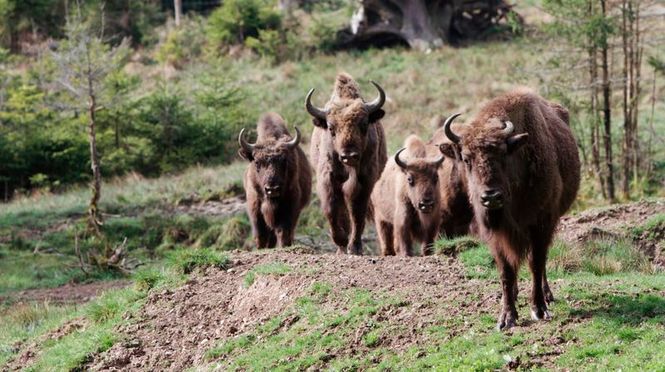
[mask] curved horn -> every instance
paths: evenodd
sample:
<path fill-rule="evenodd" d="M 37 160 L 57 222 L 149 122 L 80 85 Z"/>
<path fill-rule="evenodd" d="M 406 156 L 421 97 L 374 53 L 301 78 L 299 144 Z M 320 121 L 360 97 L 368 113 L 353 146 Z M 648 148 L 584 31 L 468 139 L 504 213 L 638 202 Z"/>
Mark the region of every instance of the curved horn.
<path fill-rule="evenodd" d="M 371 114 L 377 111 L 378 110 L 384 105 L 386 97 L 384 90 L 382 89 L 380 85 L 373 81 L 369 82 L 374 85 L 378 91 L 378 97 L 376 98 L 371 102 L 365 104 L 365 106 L 369 113 Z"/>
<path fill-rule="evenodd" d="M 442 154 L 437 158 L 429 162 L 431 163 L 431 164 L 436 166 L 436 167 L 440 166 L 443 162 L 445 158 L 445 155 Z"/>
<path fill-rule="evenodd" d="M 452 131 L 451 126 L 451 125 L 454 120 L 455 119 L 461 115 L 461 113 L 455 113 L 447 118 L 444 124 L 444 132 L 447 138 L 454 143 L 457 144 L 459 143 L 461 138 Z"/>
<path fill-rule="evenodd" d="M 286 142 L 286 146 L 289 148 L 291 148 L 295 147 L 299 144 L 301 136 L 299 129 L 296 126 L 295 128 L 296 134 L 294 138 L 290 141 Z"/>
<path fill-rule="evenodd" d="M 325 121 L 328 112 L 327 111 L 314 106 L 311 102 L 311 97 L 313 93 L 315 90 L 314 88 L 310 89 L 310 90 L 307 95 L 305 104 L 307 109 L 308 113 L 314 117 L 319 119 Z"/>
<path fill-rule="evenodd" d="M 512 122 L 510 121 L 505 121 L 504 124 L 504 129 L 501 131 L 505 134 L 508 135 L 512 134 L 514 130 L 514 126 Z"/>
<path fill-rule="evenodd" d="M 399 156 L 406 148 L 402 148 L 395 154 L 394 158 L 395 162 L 400 168 L 405 169 L 407 168 L 407 164 L 401 160 Z"/>
<path fill-rule="evenodd" d="M 246 141 L 244 137 L 245 128 L 242 128 L 239 134 L 238 141 L 241 148 L 250 153 L 254 150 L 255 144 L 251 144 L 247 142 Z"/>

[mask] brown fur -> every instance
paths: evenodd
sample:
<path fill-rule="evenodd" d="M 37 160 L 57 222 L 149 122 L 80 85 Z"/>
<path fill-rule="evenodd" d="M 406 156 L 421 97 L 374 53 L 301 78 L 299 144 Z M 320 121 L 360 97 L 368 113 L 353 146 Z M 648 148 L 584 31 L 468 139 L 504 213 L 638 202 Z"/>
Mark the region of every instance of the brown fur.
<path fill-rule="evenodd" d="M 441 195 L 441 205 L 440 209 L 441 217 L 441 222 L 440 233 L 448 237 L 454 237 L 473 233 L 470 227 L 473 217 L 473 211 L 468 198 L 466 180 L 466 176 L 462 164 L 458 161 L 445 161 L 439 169 L 439 187 Z M 432 137 L 427 143 L 427 151 L 429 156 L 437 156 L 440 152 L 440 144 L 451 144 L 450 140 L 446 137 L 441 126 L 444 122 L 442 121 L 435 131 Z M 454 124 L 453 129 L 458 129 Z"/>
<path fill-rule="evenodd" d="M 338 248 L 338 253 L 362 254 L 361 236 L 364 229 L 366 217 L 371 216 L 370 194 L 386 162 L 387 157 L 384 131 L 380 120 L 384 113 L 381 109 L 369 116 L 357 84 L 348 74 L 340 73 L 337 77 L 332 96 L 326 105 L 329 110 L 326 124 L 316 118 L 312 119 L 315 126 L 311 139 L 310 155 L 317 174 L 317 191 L 324 213 L 330 224 L 332 238 Z M 342 151 L 357 151 L 361 156 L 356 164 L 342 164 L 339 156 Z"/>
<path fill-rule="evenodd" d="M 251 154 L 245 152 L 242 148 L 239 152 L 242 157 L 250 161 L 244 177 L 244 185 L 247 201 L 247 209 L 257 246 L 261 248 L 292 245 L 297 221 L 302 210 L 309 201 L 311 194 L 312 171 L 304 152 L 299 146 L 290 149 L 284 144 L 292 139 L 287 130 L 283 119 L 277 113 L 268 113 L 261 118 L 257 125 L 258 136 L 255 149 Z M 278 196 L 270 199 L 266 194 L 265 189 L 266 185 L 278 185 L 282 188 Z"/>
<path fill-rule="evenodd" d="M 374 219 L 380 245 L 380 249 L 383 256 L 396 254 L 406 256 L 412 256 L 412 240 L 422 242 L 421 254 L 426 255 L 431 254 L 432 246 L 441 225 L 440 198 L 438 174 L 441 164 L 432 164 L 431 160 L 441 156 L 441 152 L 429 158 L 425 145 L 417 136 L 410 136 L 405 142 L 406 150 L 400 154 L 400 158 L 408 164 L 407 170 L 398 166 L 393 157 L 389 160 L 371 195 L 372 202 L 374 206 Z M 432 201 L 432 210 L 424 214 L 419 208 L 419 204 L 424 198 Z M 408 181 L 409 177 L 413 181 L 411 186 Z"/>
<path fill-rule="evenodd" d="M 553 299 L 547 280 L 545 270 L 548 249 L 560 217 L 569 209 L 577 194 L 580 178 L 580 165 L 576 143 L 568 124 L 568 113 L 562 106 L 551 103 L 527 89 L 519 89 L 497 98 L 487 104 L 464 131 L 453 130 L 462 137 L 460 145 L 447 145 L 460 153 L 465 164 L 470 201 L 474 210 L 475 223 L 480 235 L 490 245 L 501 276 L 503 292 L 503 307 L 499 319 L 499 328 L 513 326 L 517 318 L 515 304 L 517 293 L 517 272 L 523 259 L 527 257 L 532 274 L 533 284 L 531 296 L 532 316 L 537 319 L 548 318 L 547 303 Z M 499 190 L 503 197 L 502 206 L 483 206 L 483 197 L 492 194 L 491 190 Z M 502 132 L 506 119 L 514 124 L 514 131 L 510 136 Z"/>

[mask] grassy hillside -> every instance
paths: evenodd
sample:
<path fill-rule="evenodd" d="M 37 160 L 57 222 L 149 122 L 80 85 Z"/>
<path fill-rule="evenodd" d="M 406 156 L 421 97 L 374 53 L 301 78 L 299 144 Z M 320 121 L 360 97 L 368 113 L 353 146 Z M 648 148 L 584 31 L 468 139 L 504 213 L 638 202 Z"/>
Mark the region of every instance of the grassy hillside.
<path fill-rule="evenodd" d="M 499 304 L 499 280 L 486 247 L 468 238 L 437 241 L 437 257 L 410 259 L 344 258 L 321 254 L 333 250 L 317 199 L 306 208 L 297 228 L 296 247 L 268 252 L 243 252 L 252 247 L 248 220 L 243 213 L 241 179 L 246 164 L 239 160 L 224 166 L 194 166 L 181 173 L 152 178 L 132 174 L 104 182 L 100 206 L 105 218 L 104 233 L 116 245 L 125 240 L 129 259 L 141 263 L 130 275 L 105 271 L 81 272 L 73 244 L 83 228 L 89 189 L 81 185 L 57 194 L 39 190 L 0 206 L 0 365 L 31 370 L 62 370 L 132 366 L 155 370 L 167 368 L 280 369 L 329 368 L 335 370 L 424 368 L 481 370 L 505 368 L 663 370 L 665 358 L 665 274 L 650 248 L 662 252 L 664 224 L 662 187 L 653 192 L 646 208 L 636 207 L 631 220 L 614 208 L 595 210 L 570 224 L 583 224 L 594 239 L 580 245 L 559 239 L 552 248 L 548 268 L 555 289 L 554 321 L 543 323 L 529 322 L 526 301 L 530 280 L 526 270 L 520 276 L 520 325 L 509 334 L 497 333 L 493 328 Z M 240 88 L 243 125 L 251 129 L 260 112 L 275 111 L 303 130 L 305 149 L 312 126 L 303 104 L 306 91 L 316 87 L 314 102 L 321 106 L 328 98 L 336 73 L 346 70 L 358 80 L 367 98 L 376 95 L 368 80 L 378 81 L 387 92 L 385 125 L 389 152 L 394 152 L 411 132 L 427 138 L 439 117 L 462 111 L 464 120 L 472 117 L 482 103 L 518 85 L 527 85 L 550 98 L 561 99 L 547 83 L 554 77 L 544 65 L 551 46 L 536 30 L 509 41 L 492 41 L 459 48 L 446 47 L 426 53 L 397 49 L 340 52 L 277 64 L 251 55 L 228 58 L 201 57 L 175 69 L 153 61 L 155 50 L 138 50 L 124 72 L 142 77 L 145 90 L 178 87 L 187 94 L 197 91 L 203 77 L 213 75 Z M 89 302 L 51 303 L 43 293 L 31 291 L 74 283 L 73 292 L 82 282 L 103 287 L 127 284 L 116 279 L 132 280 L 127 288 L 113 290 Z M 585 179 L 572 214 L 578 215 L 591 206 L 605 205 L 592 181 Z M 665 101 L 655 102 L 654 131 L 665 131 Z M 663 164 L 665 145 L 655 140 L 656 164 Z M 371 226 L 365 235 L 369 254 L 376 244 Z M 575 115 L 571 124 L 578 135 L 587 130 Z M 665 95 L 665 87 L 659 84 L 655 96 Z M 84 252 L 94 244 L 81 240 Z M 643 108 L 650 111 L 650 102 L 644 100 Z"/>

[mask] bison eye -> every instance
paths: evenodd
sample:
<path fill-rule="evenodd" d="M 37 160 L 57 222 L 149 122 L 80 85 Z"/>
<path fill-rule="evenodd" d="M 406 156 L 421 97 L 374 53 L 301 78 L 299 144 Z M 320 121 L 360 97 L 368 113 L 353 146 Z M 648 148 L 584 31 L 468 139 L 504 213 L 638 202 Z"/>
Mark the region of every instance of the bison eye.
<path fill-rule="evenodd" d="M 414 182 L 413 177 L 409 175 L 407 178 L 407 181 L 410 186 L 413 186 L 414 184 Z"/>

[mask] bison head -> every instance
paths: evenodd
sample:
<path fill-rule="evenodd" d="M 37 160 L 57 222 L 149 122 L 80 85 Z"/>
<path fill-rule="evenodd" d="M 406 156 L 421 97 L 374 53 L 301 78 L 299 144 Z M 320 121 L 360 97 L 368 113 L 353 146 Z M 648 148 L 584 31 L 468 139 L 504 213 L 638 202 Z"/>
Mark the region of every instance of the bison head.
<path fill-rule="evenodd" d="M 413 158 L 406 161 L 399 156 L 407 148 L 402 148 L 395 154 L 394 159 L 402 173 L 406 181 L 406 193 L 412 206 L 421 213 L 426 214 L 430 213 L 439 205 L 440 197 L 438 182 L 438 169 L 445 159 L 443 155 L 435 159 Z"/>
<path fill-rule="evenodd" d="M 295 127 L 296 134 L 294 138 L 286 140 L 267 141 L 263 143 L 258 143 L 252 144 L 247 142 L 244 137 L 245 129 L 243 128 L 240 132 L 238 140 L 240 146 L 239 155 L 247 160 L 251 162 L 250 168 L 250 172 L 253 172 L 261 190 L 268 199 L 278 199 L 285 188 L 287 180 L 292 176 L 289 173 L 293 167 L 288 165 L 293 158 L 292 151 L 298 146 L 300 139 L 300 131 Z"/>
<path fill-rule="evenodd" d="M 378 98 L 366 104 L 358 93 L 355 83 L 348 75 L 344 74 L 338 77 L 334 96 L 324 110 L 311 104 L 311 98 L 315 89 L 310 90 L 306 98 L 306 109 L 313 118 L 314 125 L 328 131 L 332 138 L 334 149 L 342 163 L 347 166 L 355 166 L 359 164 L 367 143 L 367 134 L 369 126 L 381 119 L 384 115 L 382 107 L 385 102 L 385 91 L 376 83 L 371 81 L 378 91 Z"/>
<path fill-rule="evenodd" d="M 463 134 L 459 135 L 453 132 L 451 125 L 454 119 L 461 114 L 455 114 L 448 118 L 444 125 L 444 131 L 451 143 L 445 143 L 441 145 L 441 150 L 446 156 L 463 162 L 468 183 L 470 197 L 473 204 L 482 206 L 488 210 L 499 210 L 510 203 L 510 182 L 507 168 L 510 163 L 510 156 L 526 143 L 528 133 L 514 134 L 514 126 L 512 122 L 494 117 L 481 125 L 467 126 Z"/>

